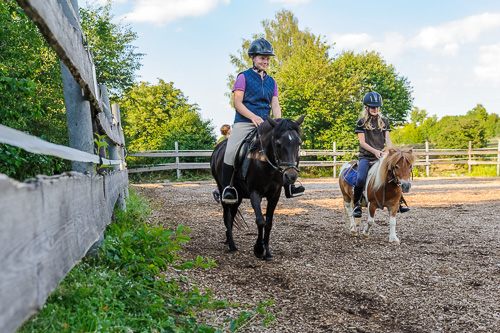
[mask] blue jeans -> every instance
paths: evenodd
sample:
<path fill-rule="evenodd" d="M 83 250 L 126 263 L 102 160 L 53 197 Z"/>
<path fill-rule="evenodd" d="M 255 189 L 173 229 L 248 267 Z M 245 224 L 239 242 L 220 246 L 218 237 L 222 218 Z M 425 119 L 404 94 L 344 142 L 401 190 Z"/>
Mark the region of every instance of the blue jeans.
<path fill-rule="evenodd" d="M 355 186 L 363 188 L 366 182 L 367 175 L 370 167 L 369 164 L 371 161 L 367 159 L 360 159 L 358 162 L 358 169 L 357 180 Z"/>

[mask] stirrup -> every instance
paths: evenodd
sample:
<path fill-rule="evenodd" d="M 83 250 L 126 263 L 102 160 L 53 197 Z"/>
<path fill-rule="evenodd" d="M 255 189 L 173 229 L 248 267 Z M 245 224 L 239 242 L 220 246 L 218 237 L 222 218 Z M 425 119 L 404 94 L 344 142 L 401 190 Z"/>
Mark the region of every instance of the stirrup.
<path fill-rule="evenodd" d="M 285 191 L 285 195 L 287 198 L 291 198 L 301 196 L 305 194 L 305 189 L 303 185 L 300 181 L 300 180 L 295 181 L 297 182 L 301 185 L 295 187 L 298 188 L 302 187 L 303 190 L 299 192 L 293 193 L 292 190 L 292 186 L 296 185 L 294 184 L 288 185 L 288 189 L 287 187 Z"/>
<path fill-rule="evenodd" d="M 222 202 L 226 204 L 234 204 L 238 202 L 238 193 L 235 187 L 228 185 L 230 186 L 226 186 L 223 190 L 221 197 Z M 234 191 L 235 197 L 233 198 L 225 198 L 226 192 L 229 190 L 228 194 L 231 194 L 231 191 Z"/>

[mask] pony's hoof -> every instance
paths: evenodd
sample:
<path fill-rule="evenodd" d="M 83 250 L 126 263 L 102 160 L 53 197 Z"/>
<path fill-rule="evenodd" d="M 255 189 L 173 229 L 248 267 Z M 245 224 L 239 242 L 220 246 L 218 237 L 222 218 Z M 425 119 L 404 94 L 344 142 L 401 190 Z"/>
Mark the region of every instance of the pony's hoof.
<path fill-rule="evenodd" d="M 235 246 L 233 247 L 229 247 L 229 252 L 232 253 L 238 251 L 238 250 Z"/>
<path fill-rule="evenodd" d="M 358 232 L 351 232 L 351 236 L 356 237 L 358 236 Z"/>
<path fill-rule="evenodd" d="M 263 258 L 265 254 L 265 250 L 263 249 L 259 251 L 258 249 L 254 247 L 254 255 L 258 258 Z"/>
<path fill-rule="evenodd" d="M 274 259 L 274 258 L 270 253 L 269 255 L 265 255 L 263 258 L 263 260 L 269 261 L 273 261 Z"/>
<path fill-rule="evenodd" d="M 390 243 L 392 245 L 393 245 L 397 246 L 401 244 L 400 243 L 399 241 L 395 241 Z"/>
<path fill-rule="evenodd" d="M 368 239 L 371 237 L 368 235 L 362 234 L 361 238 L 362 237 L 364 239 Z"/>

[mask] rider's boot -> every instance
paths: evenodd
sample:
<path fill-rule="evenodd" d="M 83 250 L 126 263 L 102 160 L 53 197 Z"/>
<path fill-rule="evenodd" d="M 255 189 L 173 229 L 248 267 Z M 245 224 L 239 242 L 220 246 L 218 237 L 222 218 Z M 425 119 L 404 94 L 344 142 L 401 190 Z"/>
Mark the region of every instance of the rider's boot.
<path fill-rule="evenodd" d="M 232 176 L 234 171 L 234 167 L 230 165 L 223 163 L 222 170 L 222 183 L 223 191 L 221 197 L 222 202 L 226 204 L 233 204 L 237 202 L 238 198 L 236 189 L 232 186 L 230 186 Z"/>
<path fill-rule="evenodd" d="M 403 195 L 402 194 L 399 203 L 399 207 L 398 212 L 403 213 L 408 212 L 410 209 L 407 204 L 404 198 L 403 199 Z M 405 206 L 402 205 L 404 204 Z"/>
<path fill-rule="evenodd" d="M 285 194 L 286 198 L 290 198 L 300 196 L 304 194 L 305 190 L 304 186 L 301 184 L 298 186 L 294 185 L 284 186 Z"/>
<path fill-rule="evenodd" d="M 363 190 L 363 187 L 354 186 L 353 202 L 355 206 L 353 210 L 353 217 L 357 218 L 361 218 L 362 214 L 362 208 L 359 201 L 360 201 Z"/>

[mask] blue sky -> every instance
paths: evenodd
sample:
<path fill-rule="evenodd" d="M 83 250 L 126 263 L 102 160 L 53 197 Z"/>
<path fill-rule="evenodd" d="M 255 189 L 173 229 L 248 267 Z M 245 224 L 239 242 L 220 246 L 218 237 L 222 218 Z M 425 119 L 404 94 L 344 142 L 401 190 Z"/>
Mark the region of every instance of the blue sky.
<path fill-rule="evenodd" d="M 261 21 L 274 19 L 275 13 L 283 9 L 291 10 L 298 20 L 300 29 L 308 28 L 313 34 L 322 36 L 333 48 L 330 54 L 334 55 L 345 48 L 359 52 L 366 50 L 377 50 L 388 63 L 394 65 L 399 74 L 408 78 L 413 88 L 414 105 L 440 118 L 447 115 L 463 115 L 479 103 L 484 105 L 488 113 L 500 113 L 500 0 L 425 0 L 415 1 L 399 0 L 359 1 L 315 0 L 115 0 L 111 12 L 139 34 L 135 44 L 140 52 L 145 54 L 139 80 L 157 83 L 158 78 L 171 82 L 187 96 L 190 104 L 198 104 L 203 118 L 211 120 L 217 131 L 223 123 L 232 124 L 235 112 L 228 104 L 226 79 L 235 69 L 231 66 L 229 55 L 238 53 L 243 39 L 250 39 L 253 33 L 263 33 Z"/>

